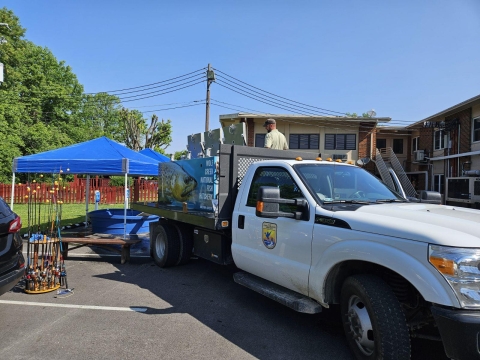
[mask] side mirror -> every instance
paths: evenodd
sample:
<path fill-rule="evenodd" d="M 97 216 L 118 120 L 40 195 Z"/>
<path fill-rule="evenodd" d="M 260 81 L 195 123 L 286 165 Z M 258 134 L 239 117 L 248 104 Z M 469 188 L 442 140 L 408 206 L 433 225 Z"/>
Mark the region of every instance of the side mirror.
<path fill-rule="evenodd" d="M 278 187 L 262 186 L 258 190 L 257 196 L 256 215 L 260 217 L 276 218 L 281 217 L 293 218 L 299 220 L 306 220 L 305 218 L 309 214 L 304 210 L 308 209 L 308 202 L 304 199 L 282 199 L 280 196 L 280 190 Z M 284 204 L 295 205 L 299 211 L 293 212 L 281 212 L 279 209 L 279 204 Z"/>

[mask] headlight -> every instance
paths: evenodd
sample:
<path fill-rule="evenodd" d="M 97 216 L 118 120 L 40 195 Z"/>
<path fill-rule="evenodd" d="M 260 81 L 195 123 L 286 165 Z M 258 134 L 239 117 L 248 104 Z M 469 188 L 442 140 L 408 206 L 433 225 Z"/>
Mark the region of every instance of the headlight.
<path fill-rule="evenodd" d="M 460 303 L 463 308 L 480 308 L 480 249 L 470 248 L 462 248 L 448 247 L 433 245 L 429 245 L 429 261 L 444 277 L 448 282 L 454 291 Z"/>

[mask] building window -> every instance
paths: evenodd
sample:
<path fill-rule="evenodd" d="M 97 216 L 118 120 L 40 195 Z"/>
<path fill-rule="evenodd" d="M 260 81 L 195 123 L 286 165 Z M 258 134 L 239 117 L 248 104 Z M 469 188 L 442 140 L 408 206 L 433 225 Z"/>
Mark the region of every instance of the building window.
<path fill-rule="evenodd" d="M 376 148 L 379 149 L 385 149 L 386 147 L 386 139 L 378 139 L 377 137 L 376 142 Z"/>
<path fill-rule="evenodd" d="M 319 149 L 319 135 L 317 134 L 290 134 L 289 137 L 289 148 L 292 149 Z"/>
<path fill-rule="evenodd" d="M 444 179 L 444 175 L 442 174 L 438 174 L 434 175 L 434 188 L 433 190 L 438 192 L 442 194 L 444 193 L 444 188 L 445 184 Z"/>
<path fill-rule="evenodd" d="M 444 149 L 445 147 L 445 143 L 444 136 L 445 134 L 443 130 L 436 130 L 434 134 L 434 149 L 437 150 Z"/>
<path fill-rule="evenodd" d="M 419 150 L 419 139 L 421 138 L 417 137 L 414 137 L 412 140 L 412 152 Z"/>
<path fill-rule="evenodd" d="M 393 152 L 396 154 L 403 154 L 403 139 L 393 139 Z"/>
<path fill-rule="evenodd" d="M 480 117 L 476 117 L 478 118 L 473 119 L 473 127 L 472 125 L 473 133 L 473 142 L 480 141 Z"/>
<path fill-rule="evenodd" d="M 256 134 L 255 137 L 255 147 L 262 147 L 263 149 L 265 142 L 265 135 L 267 134 Z"/>
<path fill-rule="evenodd" d="M 356 134 L 325 134 L 325 150 L 356 150 Z"/>

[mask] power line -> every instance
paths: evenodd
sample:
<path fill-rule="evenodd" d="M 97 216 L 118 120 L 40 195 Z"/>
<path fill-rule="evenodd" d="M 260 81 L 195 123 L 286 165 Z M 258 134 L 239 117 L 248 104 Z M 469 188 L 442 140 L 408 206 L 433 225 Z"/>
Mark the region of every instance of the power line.
<path fill-rule="evenodd" d="M 201 79 L 199 78 L 205 77 L 205 75 L 199 76 L 201 75 L 197 74 L 182 79 L 166 83 L 162 85 L 152 86 L 154 87 L 148 87 L 144 89 L 138 90 L 129 91 L 121 93 L 113 94 L 108 93 L 109 95 L 118 96 L 124 95 L 127 94 L 141 92 L 146 91 L 152 89 L 165 87 L 165 86 L 176 83 L 185 81 L 186 80 L 196 77 L 196 79 Z"/>
<path fill-rule="evenodd" d="M 106 93 L 116 92 L 128 90 L 136 89 L 150 86 L 162 83 L 173 80 L 193 74 L 201 71 L 206 69 L 206 67 L 204 67 L 202 68 L 189 73 L 172 78 L 165 80 L 149 84 L 139 86 L 135 87 L 121 89 L 115 90 L 105 91 L 101 91 L 101 92 Z M 84 93 L 87 94 L 96 94 L 100 92 L 92 92 L 93 93 Z"/>
<path fill-rule="evenodd" d="M 251 85 L 221 71 L 221 70 L 214 68 L 214 70 L 244 84 L 248 86 L 256 89 L 274 96 L 291 102 L 317 109 L 330 112 L 345 115 L 347 114 L 344 112 L 340 112 L 314 106 L 292 100 L 272 93 L 261 89 L 252 85 Z"/>
<path fill-rule="evenodd" d="M 204 105 L 205 103 L 206 102 L 203 102 L 195 104 L 181 106 L 168 108 L 164 109 L 160 109 L 154 110 L 140 112 L 143 113 L 156 112 L 169 110 L 183 108 L 196 106 L 200 105 Z"/>
<path fill-rule="evenodd" d="M 135 109 L 138 108 L 144 108 L 160 106 L 166 106 L 184 104 L 189 104 L 191 103 L 205 101 L 205 99 L 201 99 L 197 100 L 194 100 L 186 102 L 181 102 L 162 104 L 149 105 L 139 106 L 134 106 L 130 107 Z"/>
<path fill-rule="evenodd" d="M 124 97 L 118 96 L 119 99 L 123 101 L 125 99 L 140 97 L 146 95 L 155 94 L 163 91 L 164 90 L 170 89 L 184 85 L 189 84 L 196 81 L 202 79 L 200 78 L 205 78 L 202 76 L 189 81 L 169 87 L 165 88 L 161 90 L 154 91 L 140 94 L 128 96 Z M 206 81 L 206 79 L 205 79 L 200 82 Z"/>
<path fill-rule="evenodd" d="M 282 109 L 289 111 L 293 111 L 299 113 L 297 109 L 292 108 L 281 105 L 277 105 L 278 103 L 269 100 L 265 101 L 260 100 L 256 97 L 251 97 L 253 96 L 246 95 L 239 91 L 244 91 L 242 90 L 238 91 L 234 90 L 228 86 L 225 85 L 220 82 L 216 81 L 217 84 L 221 86 L 239 94 L 268 105 Z M 307 116 L 312 116 L 312 114 L 308 114 Z M 305 115 L 307 114 L 303 114 L 301 115 Z"/>
<path fill-rule="evenodd" d="M 121 99 L 122 104 L 123 103 L 127 102 L 136 101 L 144 99 L 158 96 L 173 92 L 187 88 L 191 87 L 206 81 L 206 79 L 196 83 L 186 86 L 176 89 L 169 91 L 164 92 L 154 95 L 152 95 L 136 99 L 128 100 L 124 101 Z"/>
<path fill-rule="evenodd" d="M 270 96 L 262 94 L 261 93 L 254 90 L 241 88 L 237 87 L 235 82 L 231 82 L 230 80 L 226 79 L 220 75 L 218 77 L 222 79 L 221 81 L 227 81 L 229 86 L 231 86 L 236 89 L 243 91 L 253 96 L 257 96 L 261 98 L 262 99 L 278 104 L 285 106 L 287 106 L 295 110 L 296 111 L 312 111 L 312 109 L 307 108 L 303 106 L 293 105 L 282 101 Z M 326 115 L 335 116 L 333 115 L 328 113 L 322 112 L 318 112 Z M 256 93 L 261 95 L 256 95 L 252 93 Z M 297 109 L 302 109 L 300 110 Z"/>

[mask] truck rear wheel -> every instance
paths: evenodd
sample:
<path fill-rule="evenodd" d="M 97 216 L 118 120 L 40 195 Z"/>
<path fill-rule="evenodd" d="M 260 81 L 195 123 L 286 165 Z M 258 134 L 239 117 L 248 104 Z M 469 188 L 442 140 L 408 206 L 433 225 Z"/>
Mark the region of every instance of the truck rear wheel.
<path fill-rule="evenodd" d="M 180 245 L 179 256 L 176 265 L 182 265 L 188 263 L 191 257 L 193 248 L 193 230 L 189 227 L 182 226 L 181 224 L 176 224 L 172 226 L 174 226 L 178 234 L 178 241 Z"/>
<path fill-rule="evenodd" d="M 178 241 L 177 242 L 176 229 L 172 226 L 165 223 L 161 223 L 154 228 L 154 232 L 152 238 L 154 242 L 153 247 L 153 258 L 155 263 L 160 267 L 167 267 L 172 266 L 177 264 L 178 259 L 180 251 L 180 245 Z"/>
<path fill-rule="evenodd" d="M 343 324 L 349 346 L 357 358 L 362 360 L 385 359 L 410 359 L 410 341 L 409 332 L 405 317 L 398 300 L 392 290 L 386 283 L 376 276 L 366 274 L 352 276 L 346 279 L 341 289 L 341 311 Z"/>

